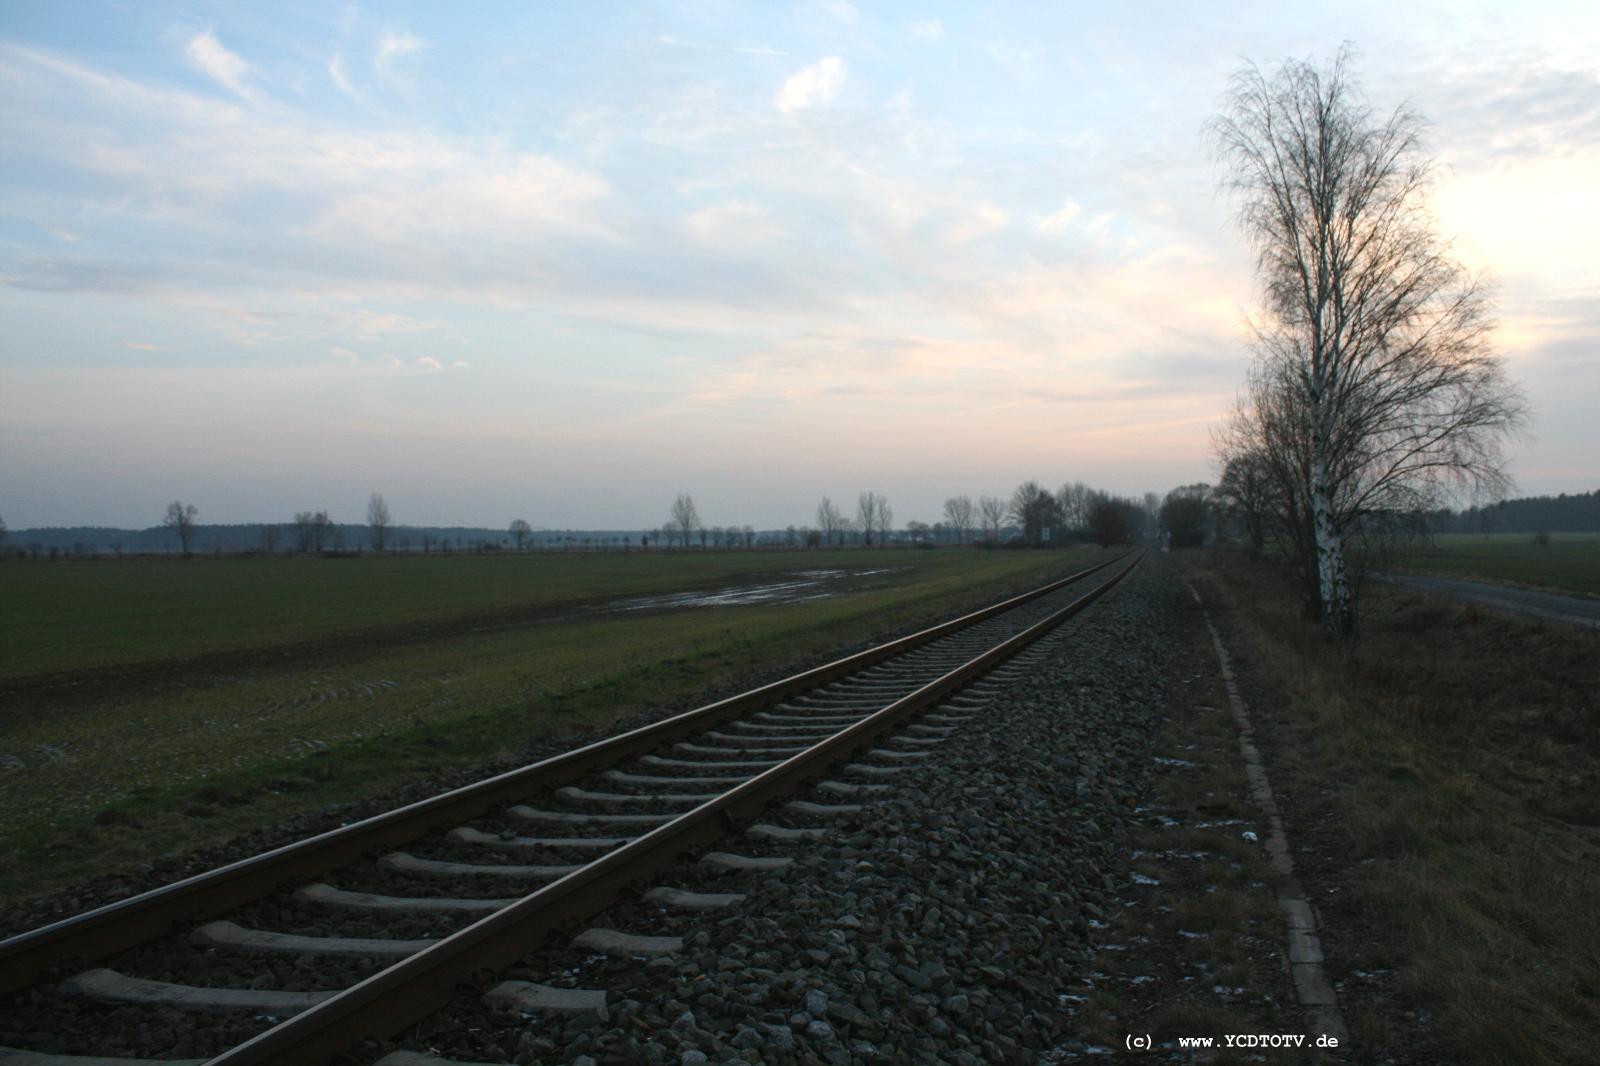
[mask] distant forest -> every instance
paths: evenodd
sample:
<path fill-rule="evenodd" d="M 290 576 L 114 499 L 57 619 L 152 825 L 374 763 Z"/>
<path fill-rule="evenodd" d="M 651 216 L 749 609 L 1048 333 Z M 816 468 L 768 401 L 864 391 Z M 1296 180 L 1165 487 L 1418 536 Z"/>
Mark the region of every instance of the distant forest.
<path fill-rule="evenodd" d="M 1458 512 L 1445 510 L 1430 515 L 1430 529 L 1437 533 L 1529 533 L 1600 532 L 1600 489 L 1589 493 L 1518 498 Z"/>

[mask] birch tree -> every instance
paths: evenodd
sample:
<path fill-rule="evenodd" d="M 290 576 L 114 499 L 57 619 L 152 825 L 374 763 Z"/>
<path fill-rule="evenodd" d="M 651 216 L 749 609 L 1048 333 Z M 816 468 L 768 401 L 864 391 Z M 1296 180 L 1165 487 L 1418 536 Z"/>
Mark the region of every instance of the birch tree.
<path fill-rule="evenodd" d="M 969 537 L 973 526 L 975 509 L 971 496 L 959 495 L 947 499 L 944 503 L 943 511 L 948 524 L 957 531 L 957 540 L 964 543 Z"/>
<path fill-rule="evenodd" d="M 873 490 L 859 494 L 856 521 L 856 525 L 864 534 L 865 547 L 873 544 L 873 533 L 879 529 L 879 507 L 882 500 Z"/>
<path fill-rule="evenodd" d="M 1291 59 L 1269 77 L 1253 66 L 1235 75 L 1225 110 L 1210 125 L 1215 148 L 1237 201 L 1239 225 L 1255 251 L 1266 311 L 1254 325 L 1261 380 L 1288 392 L 1268 404 L 1293 422 L 1260 430 L 1291 436 L 1301 458 L 1292 490 L 1308 515 L 1318 615 L 1333 636 L 1353 637 L 1357 619 L 1345 548 L 1364 514 L 1424 505 L 1452 485 L 1499 492 L 1507 482 L 1499 444 L 1523 419 L 1523 403 L 1489 344 L 1491 302 L 1479 281 L 1452 259 L 1434 233 L 1425 200 L 1432 166 L 1424 156 L 1421 118 L 1404 106 L 1381 118 L 1367 105 L 1350 74 L 1347 48 L 1326 68 Z"/>
<path fill-rule="evenodd" d="M 832 545 L 837 537 L 841 534 L 844 517 L 842 513 L 829 497 L 824 496 L 818 506 L 816 514 L 818 528 L 822 535 L 825 544 Z"/>
<path fill-rule="evenodd" d="M 367 510 L 367 521 L 371 546 L 375 552 L 383 553 L 390 539 L 392 522 L 390 510 L 383 496 L 374 491 L 370 494 Z"/>
<path fill-rule="evenodd" d="M 978 508 L 986 538 L 989 542 L 998 542 L 1002 525 L 1007 514 L 1007 505 L 1005 500 L 996 496 L 982 495 L 978 502 Z"/>
<path fill-rule="evenodd" d="M 188 557 L 191 553 L 191 548 L 198 512 L 195 506 L 175 499 L 167 507 L 162 525 L 172 530 L 178 539 L 182 555 Z"/>
<path fill-rule="evenodd" d="M 669 514 L 669 524 L 678 534 L 685 549 L 689 548 L 691 535 L 699 528 L 701 533 L 702 547 L 704 546 L 704 530 L 700 528 L 700 519 L 692 497 L 687 494 L 677 494 Z"/>

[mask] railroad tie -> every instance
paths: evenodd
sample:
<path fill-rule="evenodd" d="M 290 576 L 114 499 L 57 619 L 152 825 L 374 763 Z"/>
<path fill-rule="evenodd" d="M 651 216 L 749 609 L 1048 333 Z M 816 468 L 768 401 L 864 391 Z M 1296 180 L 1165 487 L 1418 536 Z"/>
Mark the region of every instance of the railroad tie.
<path fill-rule="evenodd" d="M 637 760 L 641 764 L 656 767 L 691 769 L 715 769 L 719 770 L 738 769 L 758 772 L 776 765 L 785 760 L 778 759 L 762 760 L 708 760 L 672 758 L 653 755 L 644 755 Z"/>
<path fill-rule="evenodd" d="M 723 852 L 709 852 L 701 857 L 698 864 L 702 869 L 717 873 L 771 873 L 786 869 L 793 864 L 794 859 L 787 857 L 752 857 Z"/>
<path fill-rule="evenodd" d="M 683 938 L 673 936 L 640 936 L 605 928 L 595 927 L 580 934 L 570 943 L 573 948 L 606 955 L 641 956 L 658 956 L 674 954 L 682 950 Z"/>
<path fill-rule="evenodd" d="M 843 773 L 867 777 L 882 778 L 893 777 L 904 773 L 913 768 L 905 766 L 879 766 L 863 763 L 849 763 L 843 769 Z"/>
<path fill-rule="evenodd" d="M 601 776 L 607 781 L 631 786 L 656 786 L 677 787 L 718 785 L 732 787 L 749 780 L 748 776 L 682 776 L 678 777 L 655 775 L 641 775 L 613 769 L 605 771 Z"/>
<path fill-rule="evenodd" d="M 297 992 L 257 989 L 228 989 L 191 986 L 135 978 L 107 968 L 96 968 L 62 982 L 60 988 L 64 993 L 107 1003 L 170 1007 L 205 1013 L 245 1010 L 287 1015 L 308 1009 L 337 993 L 331 991 Z"/>
<path fill-rule="evenodd" d="M 305 936 L 244 928 L 230 921 L 217 920 L 192 931 L 190 940 L 198 946 L 262 954 L 388 957 L 406 957 L 435 943 L 433 939 L 382 939 Z"/>
<path fill-rule="evenodd" d="M 882 783 L 858 783 L 829 780 L 824 780 L 815 786 L 818 792 L 842 796 L 861 797 L 886 794 L 894 791 L 894 786 Z"/>
<path fill-rule="evenodd" d="M 762 823 L 754 825 L 745 830 L 745 835 L 765 840 L 781 843 L 794 843 L 825 840 L 831 833 L 829 829 L 817 827 L 805 827 L 793 828 L 777 826 Z"/>
<path fill-rule="evenodd" d="M 587 850 L 611 850 L 628 842 L 632 838 L 622 837 L 609 838 L 589 837 L 537 837 L 515 836 L 506 837 L 469 827 L 459 827 L 446 834 L 447 839 L 455 843 L 507 848 L 541 849 L 568 848 Z"/>
<path fill-rule="evenodd" d="M 743 894 L 702 893 L 662 886 L 650 890 L 644 894 L 643 899 L 671 909 L 694 911 L 705 911 L 733 908 L 745 898 Z"/>
<path fill-rule="evenodd" d="M 447 877 L 496 876 L 553 880 L 580 869 L 581 865 L 513 865 L 461 863 L 418 858 L 406 852 L 395 852 L 384 856 L 377 861 L 380 866 L 397 871 Z"/>
<path fill-rule="evenodd" d="M 395 913 L 488 913 L 500 910 L 516 902 L 516 898 L 492 899 L 465 899 L 446 897 L 398 897 L 342 890 L 326 884 L 317 883 L 300 889 L 294 895 L 303 901 L 354 909 Z"/>
<path fill-rule="evenodd" d="M 563 989 L 525 981 L 504 981 L 483 996 L 487 1005 L 533 1014 L 558 1014 L 572 1016 L 591 1016 L 601 1021 L 609 1021 L 610 1015 L 606 1002 L 607 994 L 604 990 L 590 989 Z"/>
<path fill-rule="evenodd" d="M 865 808 L 858 804 L 824 804 L 803 800 L 794 800 L 784 804 L 784 809 L 795 814 L 820 817 L 843 817 L 861 813 Z"/>
<path fill-rule="evenodd" d="M 669 821 L 678 816 L 673 814 L 632 813 L 628 814 L 594 814 L 548 811 L 520 805 L 516 805 L 508 809 L 507 813 L 521 820 L 549 824 L 580 826 L 584 825 L 609 826 L 630 826 L 641 827 L 658 825 Z"/>

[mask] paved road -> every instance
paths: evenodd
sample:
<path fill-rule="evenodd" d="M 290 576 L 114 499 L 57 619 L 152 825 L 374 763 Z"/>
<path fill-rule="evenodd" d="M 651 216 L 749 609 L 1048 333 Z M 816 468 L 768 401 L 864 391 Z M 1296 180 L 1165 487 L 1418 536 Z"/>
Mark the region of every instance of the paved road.
<path fill-rule="evenodd" d="M 1406 574 L 1397 574 L 1389 577 L 1390 581 L 1469 602 L 1479 603 L 1499 609 L 1590 627 L 1600 627 L 1600 600 L 1523 589 L 1451 578 Z"/>

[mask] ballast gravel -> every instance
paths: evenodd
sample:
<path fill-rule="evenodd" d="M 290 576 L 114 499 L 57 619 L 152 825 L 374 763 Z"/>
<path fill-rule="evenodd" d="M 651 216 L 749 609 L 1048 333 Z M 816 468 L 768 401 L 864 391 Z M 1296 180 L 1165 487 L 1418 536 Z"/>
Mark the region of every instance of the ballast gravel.
<path fill-rule="evenodd" d="M 610 908 L 593 923 L 636 935 L 684 937 L 681 953 L 654 957 L 611 956 L 571 949 L 536 951 L 502 977 L 608 992 L 607 1020 L 512 1010 L 486 1005 L 483 988 L 465 992 L 400 1043 L 367 1049 L 366 1062 L 395 1046 L 471 1062 L 866 1064 L 895 1062 L 1014 1063 L 1079 1053 L 1061 997 L 1079 982 L 1089 962 L 1088 932 L 1116 897 L 1125 851 L 1120 845 L 1149 779 L 1169 652 L 1173 587 L 1162 557 L 1151 555 L 1112 593 L 1062 627 L 1036 665 L 912 769 L 893 777 L 894 791 L 869 799 L 860 815 L 833 819 L 825 840 L 778 845 L 732 836 L 718 850 L 792 855 L 797 861 L 780 875 L 716 875 L 689 860 L 662 882 L 700 891 L 740 892 L 746 898 L 728 911 L 681 915 L 635 899 Z M 789 826 L 820 824 L 818 819 L 774 809 L 762 821 Z"/>

